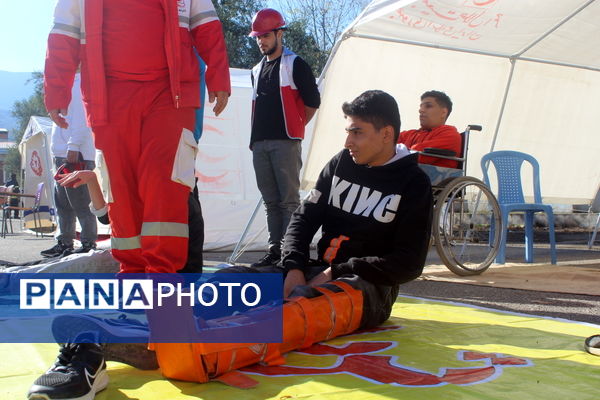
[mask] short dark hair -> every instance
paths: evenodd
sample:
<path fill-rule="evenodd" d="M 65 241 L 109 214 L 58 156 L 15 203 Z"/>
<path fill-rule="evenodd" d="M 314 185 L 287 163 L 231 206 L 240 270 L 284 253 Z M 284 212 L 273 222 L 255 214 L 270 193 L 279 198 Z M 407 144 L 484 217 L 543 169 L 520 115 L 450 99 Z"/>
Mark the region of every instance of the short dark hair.
<path fill-rule="evenodd" d="M 359 118 L 364 121 L 372 124 L 377 130 L 389 125 L 393 127 L 395 142 L 397 142 L 401 125 L 400 115 L 397 103 L 393 97 L 384 91 L 378 90 L 370 90 L 364 92 L 349 103 L 347 102 L 343 103 L 342 108 L 345 115 Z"/>
<path fill-rule="evenodd" d="M 453 105 L 451 100 L 447 94 L 440 91 L 433 90 L 425 92 L 421 96 L 421 100 L 426 99 L 424 98 L 430 97 L 434 98 L 439 105 L 447 109 L 448 113 L 447 118 L 451 114 Z"/>

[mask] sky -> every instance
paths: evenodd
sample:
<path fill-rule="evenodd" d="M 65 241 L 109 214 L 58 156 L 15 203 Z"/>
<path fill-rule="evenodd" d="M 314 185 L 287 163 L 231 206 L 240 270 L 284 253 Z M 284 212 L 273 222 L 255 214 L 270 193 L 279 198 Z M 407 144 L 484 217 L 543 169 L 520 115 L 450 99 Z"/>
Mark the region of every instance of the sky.
<path fill-rule="evenodd" d="M 15 72 L 43 71 L 47 37 L 51 27 L 55 0 L 0 0 L 0 70 Z"/>
<path fill-rule="evenodd" d="M 0 0 L 0 70 L 15 72 L 43 71 L 47 37 L 51 27 L 55 0 Z M 270 0 L 267 4 L 273 3 Z"/>

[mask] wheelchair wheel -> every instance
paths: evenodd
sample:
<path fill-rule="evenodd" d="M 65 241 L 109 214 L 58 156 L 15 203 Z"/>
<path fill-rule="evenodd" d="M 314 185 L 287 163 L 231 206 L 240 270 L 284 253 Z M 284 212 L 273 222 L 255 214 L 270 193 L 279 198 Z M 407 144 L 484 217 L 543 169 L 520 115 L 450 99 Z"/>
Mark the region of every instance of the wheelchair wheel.
<path fill-rule="evenodd" d="M 501 218 L 499 205 L 494 195 L 482 181 L 472 177 L 460 177 L 449 182 L 436 197 L 436 203 L 433 216 L 433 235 L 437 251 L 444 264 L 455 274 L 463 276 L 480 274 L 488 268 L 494 260 L 498 251 L 501 232 Z"/>

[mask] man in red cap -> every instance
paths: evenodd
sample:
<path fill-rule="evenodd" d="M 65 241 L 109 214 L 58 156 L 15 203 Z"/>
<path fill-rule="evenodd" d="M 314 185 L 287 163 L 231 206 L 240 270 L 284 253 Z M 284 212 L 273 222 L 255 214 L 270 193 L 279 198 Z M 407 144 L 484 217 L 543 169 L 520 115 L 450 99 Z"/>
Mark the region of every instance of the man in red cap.
<path fill-rule="evenodd" d="M 266 209 L 269 249 L 266 255 L 251 266 L 256 267 L 270 266 L 278 262 L 281 256 L 281 243 L 292 214 L 299 205 L 300 170 L 302 165 L 301 156 L 301 142 L 304 137 L 305 126 L 311 119 L 320 105 L 320 95 L 310 66 L 301 58 L 283 46 L 282 42 L 286 23 L 282 15 L 274 9 L 266 8 L 254 14 L 250 36 L 255 37 L 259 48 L 264 57 L 252 70 L 253 102 L 252 125 L 250 147 L 253 153 L 253 163 L 258 187 L 261 193 Z"/>

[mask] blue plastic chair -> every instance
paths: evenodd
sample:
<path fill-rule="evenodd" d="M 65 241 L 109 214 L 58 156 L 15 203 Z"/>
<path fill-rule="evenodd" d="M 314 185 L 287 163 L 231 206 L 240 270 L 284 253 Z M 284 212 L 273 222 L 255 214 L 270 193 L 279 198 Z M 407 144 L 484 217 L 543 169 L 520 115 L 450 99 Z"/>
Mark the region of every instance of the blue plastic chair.
<path fill-rule="evenodd" d="M 525 213 L 525 262 L 533 263 L 533 229 L 534 213 L 543 211 L 547 214 L 551 252 L 551 264 L 557 264 L 553 210 L 551 206 L 542 203 L 539 175 L 539 165 L 536 159 L 531 155 L 514 151 L 495 151 L 482 156 L 481 163 L 485 184 L 491 188 L 487 169 L 490 162 L 494 165 L 497 174 L 498 188 L 497 198 L 502 214 L 503 227 L 499 250 L 496 259 L 497 263 L 504 264 L 509 215 L 512 212 L 520 211 Z M 529 162 L 533 169 L 533 179 L 534 203 L 526 203 L 524 197 L 521 176 L 521 169 L 524 161 Z"/>

